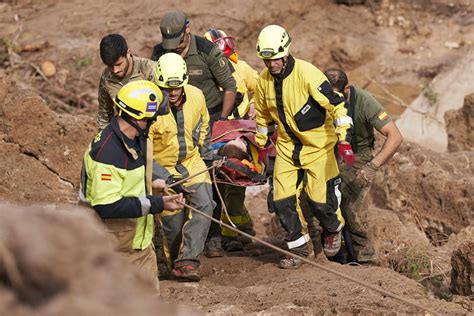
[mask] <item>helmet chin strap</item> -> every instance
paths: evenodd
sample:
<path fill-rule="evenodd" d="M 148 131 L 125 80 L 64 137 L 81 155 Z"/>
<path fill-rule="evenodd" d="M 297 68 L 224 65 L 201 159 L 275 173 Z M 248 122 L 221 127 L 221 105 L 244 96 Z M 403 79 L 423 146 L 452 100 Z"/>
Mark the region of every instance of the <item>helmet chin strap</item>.
<path fill-rule="evenodd" d="M 148 133 L 149 129 L 153 122 L 152 120 L 147 120 L 147 124 L 145 129 L 140 128 L 139 126 L 128 117 L 122 117 L 127 123 L 136 129 L 138 133 L 138 136 L 141 140 L 141 138 L 145 138 L 145 140 L 148 136 Z"/>

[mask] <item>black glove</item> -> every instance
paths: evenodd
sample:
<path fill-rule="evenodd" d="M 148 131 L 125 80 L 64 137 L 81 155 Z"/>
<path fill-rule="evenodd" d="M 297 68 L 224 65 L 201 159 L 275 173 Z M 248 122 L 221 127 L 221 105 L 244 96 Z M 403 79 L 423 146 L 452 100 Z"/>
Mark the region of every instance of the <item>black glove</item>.
<path fill-rule="evenodd" d="M 218 120 L 221 121 L 227 121 L 228 119 L 228 117 L 220 116 L 219 116 Z"/>
<path fill-rule="evenodd" d="M 153 214 L 161 213 L 163 211 L 164 207 L 163 199 L 162 196 L 158 196 L 148 195 L 147 197 L 150 201 L 151 205 L 150 209 L 150 213 Z"/>
<path fill-rule="evenodd" d="M 173 185 L 173 184 L 182 179 L 177 179 L 172 176 L 170 176 L 166 181 L 167 186 L 171 186 L 170 188 L 178 194 L 181 193 L 185 196 L 189 195 L 192 192 L 187 189 L 181 184 Z"/>

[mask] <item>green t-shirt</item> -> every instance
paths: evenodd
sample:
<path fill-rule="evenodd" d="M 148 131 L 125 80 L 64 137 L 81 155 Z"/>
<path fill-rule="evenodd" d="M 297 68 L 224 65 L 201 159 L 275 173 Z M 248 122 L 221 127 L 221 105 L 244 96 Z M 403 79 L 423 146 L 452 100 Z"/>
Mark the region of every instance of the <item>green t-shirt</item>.
<path fill-rule="evenodd" d="M 360 153 L 373 149 L 374 141 L 374 128 L 379 131 L 393 119 L 390 116 L 376 99 L 367 92 L 356 86 L 350 86 L 350 98 L 349 102 L 351 107 L 354 106 L 354 115 L 352 116 L 355 130 L 355 135 L 357 138 L 357 152 Z"/>

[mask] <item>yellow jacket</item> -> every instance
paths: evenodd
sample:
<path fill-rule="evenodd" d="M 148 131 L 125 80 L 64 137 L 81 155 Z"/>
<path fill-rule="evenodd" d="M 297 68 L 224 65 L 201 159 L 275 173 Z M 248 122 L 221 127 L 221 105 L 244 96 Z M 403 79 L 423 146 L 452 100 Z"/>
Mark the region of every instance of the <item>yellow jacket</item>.
<path fill-rule="evenodd" d="M 159 178 L 166 179 L 170 174 L 178 178 L 186 177 L 207 168 L 200 155 L 200 149 L 207 146 L 209 131 L 209 116 L 204 96 L 201 90 L 191 85 L 184 86 L 185 102 L 176 109 L 172 107 L 169 114 L 162 116 L 158 116 L 157 120 L 150 128 L 149 137 L 153 142 L 153 160 L 160 165 L 154 167 L 154 172 Z M 192 179 L 185 185 L 191 185 L 195 183 L 210 183 L 208 172 Z M 163 167 L 167 170 L 162 174 L 155 172 L 159 166 Z"/>
<path fill-rule="evenodd" d="M 253 96 L 249 97 L 249 93 L 255 93 L 256 86 L 258 78 L 258 72 L 249 65 L 244 61 L 239 59 L 236 63 L 233 60 L 229 59 L 229 66 L 235 70 L 231 73 L 236 81 L 237 93 L 241 93 L 243 97 L 241 102 L 237 108 L 239 117 L 243 117 L 249 112 L 250 104 L 253 100 Z M 231 118 L 235 117 L 234 110 Z"/>
<path fill-rule="evenodd" d="M 276 78 L 266 68 L 261 74 L 258 80 L 257 87 L 254 99 L 257 113 L 256 121 L 257 125 L 257 142 L 259 146 L 265 146 L 268 140 L 268 126 L 274 123 L 278 125 L 277 151 L 279 156 L 299 166 L 310 163 L 332 151 L 337 141 L 346 140 L 350 141 L 351 133 L 347 132 L 353 122 L 347 114 L 344 98 L 338 94 L 334 93 L 329 82 L 320 70 L 308 62 L 294 58 L 290 55 L 285 69 L 280 79 Z"/>

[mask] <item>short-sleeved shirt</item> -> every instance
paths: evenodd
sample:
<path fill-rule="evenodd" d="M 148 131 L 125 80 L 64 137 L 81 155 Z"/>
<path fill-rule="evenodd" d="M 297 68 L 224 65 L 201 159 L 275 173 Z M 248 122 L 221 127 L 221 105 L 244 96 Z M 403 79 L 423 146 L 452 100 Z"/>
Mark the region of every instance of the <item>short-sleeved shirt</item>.
<path fill-rule="evenodd" d="M 206 39 L 195 35 L 191 35 L 191 40 L 188 55 L 184 57 L 187 67 L 189 75 L 189 84 L 201 89 L 205 97 L 207 107 L 211 115 L 216 112 L 220 112 L 222 105 L 223 95 L 220 88 L 226 91 L 232 91 L 236 92 L 236 82 L 229 68 L 227 59 L 222 53 L 217 46 Z M 163 48 L 161 43 L 154 47 L 151 59 L 156 61 L 164 54 L 169 52 Z"/>
<path fill-rule="evenodd" d="M 375 140 L 374 135 L 374 128 L 379 131 L 387 124 L 392 121 L 391 117 L 377 100 L 367 92 L 356 86 L 350 86 L 349 115 L 352 117 L 354 125 L 357 144 L 357 152 L 360 153 L 373 149 Z M 352 108 L 355 113 L 351 113 Z"/>

